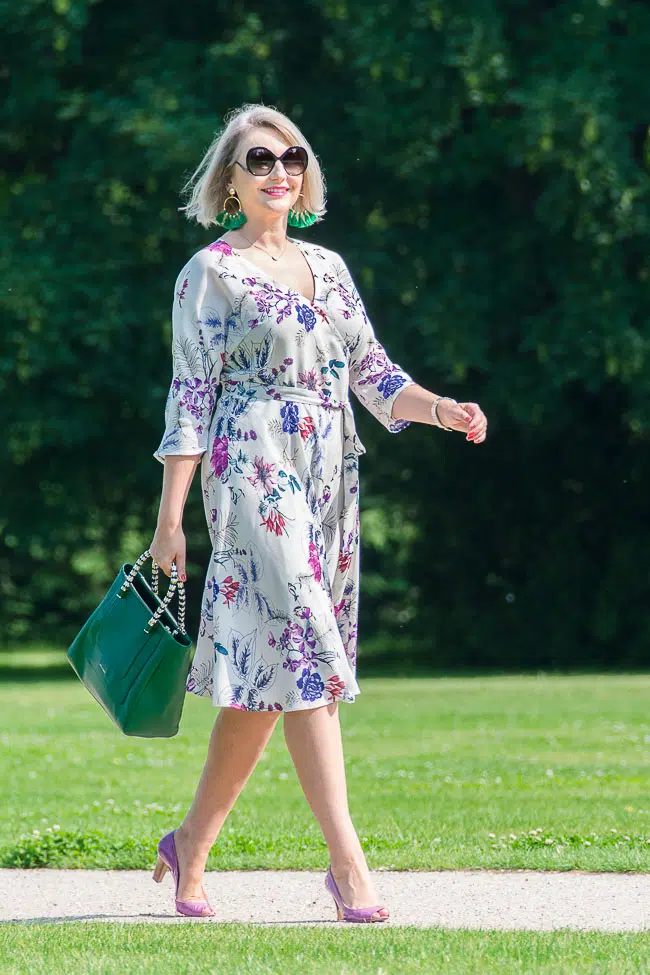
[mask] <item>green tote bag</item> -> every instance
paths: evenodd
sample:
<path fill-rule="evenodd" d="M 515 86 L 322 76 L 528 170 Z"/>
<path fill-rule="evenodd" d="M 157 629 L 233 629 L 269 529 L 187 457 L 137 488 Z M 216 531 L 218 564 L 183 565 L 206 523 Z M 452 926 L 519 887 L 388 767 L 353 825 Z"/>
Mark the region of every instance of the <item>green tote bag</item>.
<path fill-rule="evenodd" d="M 168 592 L 162 601 L 158 594 L 158 566 L 153 562 L 151 586 L 139 570 L 150 556 L 148 549 L 132 564 L 123 565 L 110 589 L 79 632 L 67 651 L 68 660 L 85 687 L 125 735 L 148 738 L 157 737 L 172 737 L 178 732 L 186 691 L 186 683 L 193 655 L 193 644 L 185 629 L 185 591 L 173 563 Z M 169 604 L 177 591 L 179 602 L 178 620 L 170 613 Z"/>

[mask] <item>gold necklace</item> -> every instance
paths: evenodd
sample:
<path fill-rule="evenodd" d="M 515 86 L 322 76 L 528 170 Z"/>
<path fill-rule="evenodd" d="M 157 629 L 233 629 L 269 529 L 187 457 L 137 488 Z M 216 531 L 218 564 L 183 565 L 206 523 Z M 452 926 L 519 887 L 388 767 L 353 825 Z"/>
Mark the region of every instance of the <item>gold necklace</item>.
<path fill-rule="evenodd" d="M 287 248 L 289 243 L 288 238 L 284 248 L 279 256 L 275 256 L 272 254 L 265 248 L 257 243 L 250 240 L 243 232 L 240 227 L 240 232 L 249 243 L 252 247 L 257 247 L 262 250 L 270 256 L 273 261 L 277 262 L 284 254 Z"/>

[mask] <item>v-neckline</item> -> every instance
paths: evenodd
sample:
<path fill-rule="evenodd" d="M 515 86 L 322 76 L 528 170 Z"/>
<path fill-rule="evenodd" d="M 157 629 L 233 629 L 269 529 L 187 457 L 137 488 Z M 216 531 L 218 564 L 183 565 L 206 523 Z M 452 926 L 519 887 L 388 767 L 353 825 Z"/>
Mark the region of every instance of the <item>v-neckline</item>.
<path fill-rule="evenodd" d="M 297 295 L 304 301 L 311 305 L 316 305 L 318 297 L 318 278 L 306 253 L 304 247 L 305 242 L 297 238 L 290 237 L 286 238 L 298 246 L 303 256 L 312 275 L 314 290 L 314 296 L 311 300 L 297 290 L 288 287 L 264 272 L 262 268 L 242 255 L 240 250 L 231 245 L 232 252 L 241 260 L 256 270 L 258 277 L 266 279 L 282 291 Z"/>

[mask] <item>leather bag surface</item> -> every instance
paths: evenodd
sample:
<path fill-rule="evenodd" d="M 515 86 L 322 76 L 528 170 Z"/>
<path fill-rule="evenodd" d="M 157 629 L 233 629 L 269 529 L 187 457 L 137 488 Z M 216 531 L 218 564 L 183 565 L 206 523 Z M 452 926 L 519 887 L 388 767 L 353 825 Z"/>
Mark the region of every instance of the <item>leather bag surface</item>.
<path fill-rule="evenodd" d="M 127 563 L 122 566 L 108 591 L 67 650 L 67 658 L 82 683 L 125 735 L 148 738 L 174 736 L 178 731 L 186 693 L 186 683 L 193 656 L 193 644 L 185 629 L 185 594 L 174 563 L 167 595 L 162 600 L 157 593 L 158 568 L 154 563 L 151 586 L 139 569 L 150 556 L 148 550 L 133 564 Z M 168 609 L 175 592 L 180 596 L 178 621 Z"/>

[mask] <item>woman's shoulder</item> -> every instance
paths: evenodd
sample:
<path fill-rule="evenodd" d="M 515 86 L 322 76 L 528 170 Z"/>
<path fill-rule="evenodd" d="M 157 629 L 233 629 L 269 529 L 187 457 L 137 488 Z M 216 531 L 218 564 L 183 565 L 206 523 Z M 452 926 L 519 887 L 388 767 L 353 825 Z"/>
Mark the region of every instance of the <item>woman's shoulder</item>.
<path fill-rule="evenodd" d="M 227 292 L 227 282 L 236 276 L 231 269 L 231 264 L 234 252 L 232 247 L 224 241 L 218 239 L 213 242 L 203 246 L 191 255 L 178 275 L 179 280 L 200 280 L 208 283 L 222 291 Z"/>
<path fill-rule="evenodd" d="M 237 250 L 227 242 L 219 238 L 204 246 L 193 253 L 180 273 L 186 275 L 190 272 L 199 273 L 204 273 L 211 268 L 229 277 L 228 272 L 239 256 Z M 338 252 L 319 243 L 304 240 L 291 236 L 287 238 L 297 245 L 306 255 L 313 266 L 319 271 L 325 273 L 330 269 L 345 268 L 345 261 Z"/>
<path fill-rule="evenodd" d="M 204 245 L 192 254 L 187 262 L 186 267 L 191 267 L 204 270 L 217 267 L 224 263 L 224 258 L 228 258 L 232 256 L 234 252 L 232 246 L 220 239 L 218 239 L 208 244 Z"/>

